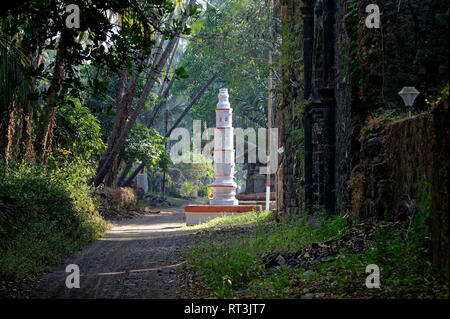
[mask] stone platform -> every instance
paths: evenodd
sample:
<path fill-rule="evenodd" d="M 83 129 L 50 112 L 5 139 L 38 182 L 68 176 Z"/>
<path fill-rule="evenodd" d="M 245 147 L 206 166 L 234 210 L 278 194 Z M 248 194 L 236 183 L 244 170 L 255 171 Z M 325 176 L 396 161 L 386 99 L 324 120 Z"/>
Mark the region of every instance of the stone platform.
<path fill-rule="evenodd" d="M 183 207 L 186 215 L 186 225 L 189 226 L 205 222 L 209 220 L 227 215 L 230 215 L 254 211 L 263 211 L 262 205 L 229 205 L 225 206 L 217 205 L 191 205 Z"/>

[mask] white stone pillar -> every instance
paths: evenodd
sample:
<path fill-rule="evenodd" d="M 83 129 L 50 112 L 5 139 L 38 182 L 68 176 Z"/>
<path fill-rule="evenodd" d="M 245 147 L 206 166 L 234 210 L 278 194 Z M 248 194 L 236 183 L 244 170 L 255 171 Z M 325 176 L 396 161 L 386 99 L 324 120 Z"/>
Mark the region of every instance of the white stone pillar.
<path fill-rule="evenodd" d="M 216 127 L 214 137 L 214 164 L 215 180 L 210 186 L 213 190 L 213 198 L 210 202 L 211 205 L 238 205 L 238 201 L 235 197 L 236 193 L 237 185 L 234 180 L 235 153 L 233 138 L 234 137 L 232 123 L 232 110 L 228 98 L 229 97 L 227 89 L 223 88 L 219 90 L 219 102 L 216 109 Z"/>

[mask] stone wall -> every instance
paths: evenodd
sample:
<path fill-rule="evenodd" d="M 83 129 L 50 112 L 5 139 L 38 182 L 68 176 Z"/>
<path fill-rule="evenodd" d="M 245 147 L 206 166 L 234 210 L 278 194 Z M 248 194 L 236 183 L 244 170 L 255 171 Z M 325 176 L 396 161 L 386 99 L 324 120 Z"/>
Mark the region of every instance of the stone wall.
<path fill-rule="evenodd" d="M 262 193 L 266 193 L 267 174 L 260 174 L 260 169 L 267 167 L 261 164 L 255 163 L 247 163 L 247 173 L 245 190 L 245 194 Z M 270 183 L 271 189 L 273 192 L 275 185 L 275 177 L 272 173 Z"/>
<path fill-rule="evenodd" d="M 334 77 L 330 89 L 334 90 L 335 98 L 334 121 L 334 154 L 335 158 L 334 173 L 334 192 L 337 211 L 344 212 L 352 210 L 352 192 L 350 185 L 352 170 L 360 164 L 360 132 L 368 118 L 379 109 L 388 110 L 395 109 L 404 114 L 404 105 L 397 93 L 404 86 L 414 86 L 422 92 L 415 102 L 416 112 L 420 112 L 427 108 L 425 98 L 436 95 L 448 80 L 448 29 L 439 24 L 438 15 L 446 13 L 448 5 L 442 1 L 428 0 L 393 1 L 389 0 L 335 0 L 334 29 Z M 304 203 L 298 196 L 303 196 L 305 174 L 302 159 L 303 136 L 305 103 L 303 101 L 303 91 L 306 85 L 303 79 L 303 53 L 302 20 L 301 7 L 309 3 L 318 4 L 314 1 L 282 0 L 283 41 L 281 63 L 282 82 L 280 88 L 282 99 L 277 112 L 277 126 L 280 130 L 280 143 L 285 152 L 280 158 L 280 167 L 277 178 L 279 209 L 293 211 L 295 206 Z M 323 148 L 318 134 L 324 129 L 319 122 L 313 128 L 313 160 L 312 167 L 318 174 L 312 175 L 316 182 L 320 180 L 324 160 L 321 156 Z M 381 12 L 381 29 L 368 29 L 365 24 L 366 13 L 365 9 L 368 4 L 377 4 Z M 318 203 L 323 201 L 324 191 L 318 182 L 313 190 Z M 320 69 L 319 65 L 312 70 Z"/>
<path fill-rule="evenodd" d="M 347 31 L 344 23 L 344 19 L 348 14 L 348 6 L 351 1 L 336 1 L 336 19 L 335 46 L 336 56 L 335 54 L 336 75 L 334 83 L 335 87 L 336 110 L 335 115 L 336 152 L 335 157 L 336 162 L 335 169 L 335 176 L 336 186 L 335 191 L 337 211 L 342 212 L 350 211 L 351 195 L 348 184 L 352 168 L 359 162 L 358 152 L 360 148 L 358 140 L 363 115 L 360 116 L 359 99 L 354 98 L 358 96 L 358 91 L 356 78 L 346 71 L 345 65 L 348 63 L 349 57 L 343 49 L 350 46 L 351 36 Z"/>
<path fill-rule="evenodd" d="M 303 150 L 300 142 L 302 137 L 302 131 L 297 127 L 301 127 L 300 117 L 297 116 L 290 124 L 283 135 L 283 147 L 289 151 L 285 151 L 282 158 L 282 162 L 279 168 L 279 175 L 281 178 L 281 183 L 278 184 L 281 189 L 283 199 L 280 203 L 279 210 L 289 214 L 297 214 L 301 212 L 303 205 L 303 169 L 302 165 L 303 159 Z"/>
<path fill-rule="evenodd" d="M 363 22 L 359 24 L 358 35 L 358 41 L 360 48 L 358 54 L 359 64 L 362 72 L 368 74 L 368 86 L 362 90 L 363 96 L 368 101 L 374 100 L 374 95 L 381 95 L 381 102 L 399 104 L 397 92 L 404 86 L 414 86 L 424 95 L 415 103 L 418 108 L 426 106 L 423 100 L 426 96 L 439 94 L 440 89 L 448 79 L 448 27 L 439 22 L 439 16 L 448 11 L 448 2 L 439 0 L 410 0 L 406 1 L 378 0 L 362 0 L 357 3 L 362 16 L 368 15 L 364 13 L 366 5 L 374 3 L 378 4 L 381 12 L 381 28 L 377 30 L 366 28 Z"/>
<path fill-rule="evenodd" d="M 335 170 L 337 208 L 343 212 L 351 209 L 352 198 L 348 188 L 352 169 L 360 163 L 360 149 L 359 134 L 367 118 L 379 108 L 386 110 L 397 109 L 399 114 L 405 111 L 398 93 L 403 86 L 414 86 L 422 93 L 415 101 L 416 113 L 427 109 L 425 99 L 430 96 L 436 96 L 448 80 L 448 28 L 440 25 L 438 17 L 449 9 L 445 1 L 433 0 L 424 1 L 420 0 L 400 1 L 384 0 L 342 0 L 336 2 L 335 49 L 336 53 L 336 76 L 335 80 L 336 104 L 336 161 Z M 378 4 L 381 14 L 381 29 L 368 29 L 365 24 L 365 9 L 368 4 Z"/>
<path fill-rule="evenodd" d="M 448 248 L 448 215 L 445 210 L 448 206 L 448 155 L 442 151 L 448 148 L 448 111 L 435 109 L 434 113 L 423 113 L 428 107 L 425 99 L 437 96 L 448 80 L 448 26 L 442 26 L 442 17 L 448 10 L 448 3 L 437 0 L 415 0 L 403 1 L 381 0 L 338 0 L 334 2 L 334 65 L 329 65 L 331 72 L 326 71 L 323 61 L 326 51 L 314 50 L 316 65 L 307 65 L 303 47 L 303 25 L 306 33 L 310 34 L 310 23 L 302 24 L 312 8 L 325 8 L 329 1 L 297 0 L 282 0 L 283 41 L 281 62 L 282 78 L 280 88 L 282 99 L 277 111 L 277 126 L 280 130 L 279 143 L 284 149 L 280 162 L 276 183 L 278 210 L 282 212 L 296 212 L 303 211 L 306 184 L 311 185 L 306 191 L 320 205 L 327 197 L 324 186 L 330 181 L 323 178 L 328 159 L 324 158 L 326 146 L 333 150 L 334 161 L 333 192 L 336 212 L 354 213 L 353 218 L 358 221 L 377 220 L 387 217 L 402 220 L 416 208 L 425 181 L 430 184 L 429 194 L 432 199 L 432 225 L 434 261 L 440 263 L 439 255 L 449 256 L 442 251 Z M 334 92 L 333 110 L 334 130 L 334 142 L 322 139 L 328 124 L 320 118 L 314 119 L 314 111 L 325 107 L 324 96 L 317 94 L 305 102 L 303 93 L 312 87 L 314 92 Z M 405 117 L 404 103 L 397 93 L 405 86 L 415 86 L 421 93 L 415 103 L 415 116 L 411 119 Z M 365 24 L 367 4 L 378 4 L 381 14 L 381 29 L 368 29 Z M 395 111 L 399 119 L 386 124 L 377 123 L 375 113 Z M 314 47 L 320 48 L 322 38 L 314 33 Z M 330 82 L 322 81 L 320 74 L 328 74 L 333 77 Z M 326 25 L 319 14 L 315 26 Z M 303 81 L 314 70 L 310 84 Z M 311 154 L 302 149 L 310 149 L 311 142 Z M 304 128 L 311 126 L 311 133 Z"/>
<path fill-rule="evenodd" d="M 414 214 L 427 212 L 421 207 L 425 204 L 430 204 L 431 221 L 432 247 L 434 263 L 443 267 L 448 266 L 448 217 L 449 153 L 449 110 L 444 108 L 442 104 L 431 111 L 422 113 L 409 118 L 404 118 L 384 124 L 375 119 L 371 119 L 366 129 L 362 131 L 361 163 L 354 168 L 351 179 L 352 203 L 353 219 L 357 222 L 363 221 L 394 220 L 407 220 Z"/>
<path fill-rule="evenodd" d="M 393 220 L 403 220 L 419 207 L 419 201 L 424 194 L 431 196 L 431 225 L 433 261 L 436 266 L 448 266 L 448 137 L 449 133 L 448 110 L 436 108 L 433 112 L 420 113 L 428 108 L 425 98 L 436 97 L 448 81 L 448 26 L 444 27 L 438 17 L 448 11 L 448 3 L 436 0 L 391 1 L 387 0 L 338 1 L 336 31 L 336 77 L 335 81 L 336 99 L 336 193 L 338 205 L 345 210 L 353 212 L 355 221 L 379 220 L 386 218 Z M 403 102 L 397 94 L 405 86 L 415 86 L 421 93 L 414 103 L 416 115 L 410 119 L 406 117 Z M 365 24 L 365 9 L 368 4 L 378 4 L 381 14 L 381 29 L 368 29 Z M 378 111 L 395 110 L 402 118 L 380 126 L 373 115 Z M 429 183 L 428 194 L 424 184 Z M 355 10 L 348 6 L 356 3 Z"/>
<path fill-rule="evenodd" d="M 302 24 L 300 8 L 301 4 L 301 0 L 281 0 L 281 7 L 282 31 L 282 55 L 280 59 L 280 63 L 282 82 L 279 89 L 281 92 L 281 103 L 277 106 L 276 117 L 276 126 L 279 130 L 279 146 L 283 148 L 283 152 L 279 157 L 279 163 L 276 176 L 277 210 L 281 213 L 299 213 L 303 205 L 303 130 L 303 126 L 301 117 L 302 103 L 302 97 L 301 93 L 303 77 L 301 55 L 302 57 Z"/>

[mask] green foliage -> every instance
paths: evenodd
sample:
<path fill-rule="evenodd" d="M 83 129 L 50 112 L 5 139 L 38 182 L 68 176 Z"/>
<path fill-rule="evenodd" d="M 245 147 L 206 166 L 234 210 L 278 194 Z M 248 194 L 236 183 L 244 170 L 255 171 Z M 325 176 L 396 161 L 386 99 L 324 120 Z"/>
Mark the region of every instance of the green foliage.
<path fill-rule="evenodd" d="M 15 100 L 19 102 L 21 106 L 30 106 L 33 100 L 34 90 L 29 76 L 26 70 L 30 67 L 30 63 L 20 49 L 11 41 L 5 38 L 0 27 L 0 103 L 7 106 Z"/>
<path fill-rule="evenodd" d="M 80 96 L 83 91 L 90 89 L 96 91 L 105 89 L 105 82 L 92 79 L 82 79 L 81 66 L 88 64 L 115 72 L 125 65 L 130 67 L 136 64 L 141 52 L 146 55 L 150 54 L 155 44 L 155 30 L 161 30 L 165 36 L 170 37 L 180 31 L 185 35 L 189 32 L 188 28 L 182 28 L 180 18 L 174 18 L 171 23 L 167 23 L 167 18 L 174 10 L 174 2 L 167 0 L 156 0 L 132 4 L 128 1 L 114 1 L 100 0 L 96 1 L 94 6 L 90 0 L 80 0 L 76 2 L 80 10 L 80 28 L 67 28 L 65 23 L 68 14 L 63 10 L 72 2 L 64 0 L 49 1 L 43 0 L 36 0 L 12 5 L 5 11 L 0 14 L 0 28 L 3 32 L 6 39 L 24 40 L 30 47 L 25 49 L 36 51 L 37 47 L 43 48 L 45 42 L 45 52 L 59 51 L 65 60 L 65 74 L 62 95 Z M 40 68 L 30 68 L 30 74 L 49 83 L 52 79 L 52 63 L 49 61 Z M 48 86 L 44 86 L 40 92 L 41 96 L 45 96 Z M 199 15 L 195 8 L 189 13 L 191 17 Z M 114 13 L 120 13 L 120 19 L 114 18 Z"/>
<path fill-rule="evenodd" d="M 399 112 L 397 109 L 387 108 L 381 106 L 377 108 L 374 113 L 374 116 L 379 119 L 383 122 L 386 122 L 394 120 L 399 118 L 400 116 Z"/>
<path fill-rule="evenodd" d="M 0 210 L 0 279 L 17 282 L 30 279 L 41 272 L 50 270 L 64 260 L 69 254 L 102 235 L 107 227 L 106 222 L 101 218 L 91 197 L 91 190 L 87 185 L 87 179 L 92 176 L 92 170 L 89 164 L 79 161 L 75 161 L 70 165 L 58 166 L 54 163 L 48 167 L 35 164 L 11 164 L 6 173 L 3 165 L 0 171 L 0 195 L 8 198 L 12 198 L 16 200 L 17 211 L 21 214 L 20 218 L 6 218 L 6 212 Z"/>
<path fill-rule="evenodd" d="M 198 189 L 197 196 L 202 197 L 204 197 L 210 199 L 212 198 L 212 189 L 208 186 L 210 185 L 200 185 Z"/>
<path fill-rule="evenodd" d="M 171 91 L 175 95 L 170 104 L 175 114 L 182 100 L 189 100 L 193 98 L 206 80 L 221 69 L 220 77 L 206 91 L 190 112 L 194 119 L 206 120 L 209 127 L 213 127 L 215 123 L 214 111 L 215 105 L 210 101 L 217 101 L 217 90 L 221 87 L 228 87 L 230 96 L 230 101 L 233 106 L 234 122 L 236 127 L 255 127 L 266 126 L 266 115 L 267 103 L 267 78 L 269 73 L 268 58 L 268 48 L 272 49 L 275 56 L 279 44 L 273 37 L 269 27 L 276 19 L 269 20 L 266 3 L 256 0 L 231 0 L 226 3 L 215 0 L 206 3 L 206 9 L 200 19 L 194 23 L 193 28 L 194 32 L 191 38 L 185 55 L 180 63 L 189 72 L 189 81 L 180 81 L 175 83 Z"/>
<path fill-rule="evenodd" d="M 166 170 L 170 160 L 165 148 L 164 144 L 167 140 L 154 129 L 152 128 L 148 128 L 144 125 L 140 123 L 136 123 L 130 133 L 121 150 L 120 156 L 126 161 L 131 160 L 137 160 L 143 163 L 147 166 L 156 166 L 161 167 Z"/>
<path fill-rule="evenodd" d="M 347 31 L 349 34 L 349 43 L 342 48 L 341 53 L 343 57 L 342 66 L 342 79 L 345 80 L 349 77 L 350 74 L 355 73 L 359 70 L 358 62 L 356 58 L 355 58 L 358 52 L 359 47 L 358 38 L 358 24 L 360 19 L 357 5 L 357 1 L 352 0 L 347 6 L 347 12 L 348 20 L 347 25 Z M 359 87 L 361 88 L 365 86 L 365 82 L 362 73 L 359 82 Z"/>
<path fill-rule="evenodd" d="M 449 10 L 447 10 L 447 12 L 435 14 L 435 20 L 439 26 L 443 27 L 443 32 L 442 39 L 448 41 L 448 38 L 445 33 L 445 29 L 448 28 L 449 16 Z"/>
<path fill-rule="evenodd" d="M 448 81 L 446 85 L 441 91 L 441 98 L 442 100 L 448 102 L 446 103 L 448 104 L 449 99 L 449 83 Z M 448 105 L 447 104 L 447 107 L 448 107 Z"/>
<path fill-rule="evenodd" d="M 187 195 L 194 196 L 198 195 L 203 197 L 208 195 L 208 190 L 207 186 L 213 182 L 214 176 L 214 172 L 212 163 L 205 158 L 202 154 L 195 153 L 195 155 L 191 150 L 190 154 L 191 162 L 189 163 L 183 163 L 181 162 L 174 165 L 175 168 L 179 169 L 182 173 L 182 177 L 178 183 L 181 187 L 181 195 Z M 198 194 L 199 190 L 202 190 L 200 195 Z M 194 163 L 194 156 L 196 161 Z"/>
<path fill-rule="evenodd" d="M 181 191 L 181 195 L 184 196 L 194 196 L 196 195 L 194 187 L 194 182 L 189 181 L 185 181 L 182 186 Z"/>
<path fill-rule="evenodd" d="M 314 269 L 318 275 L 306 282 L 305 286 L 315 286 L 328 294 L 356 297 L 366 296 L 396 298 L 448 298 L 448 280 L 443 273 L 439 273 L 433 268 L 429 259 L 429 223 L 431 208 L 431 200 L 429 193 L 428 185 L 425 181 L 417 199 L 416 210 L 410 216 L 410 222 L 399 225 L 389 223 L 378 228 L 375 239 L 367 242 L 366 248 L 359 254 L 351 253 L 346 249 L 342 249 L 336 259 L 330 263 L 319 265 Z M 381 279 L 381 289 L 366 289 L 360 284 L 365 282 L 366 275 L 365 269 L 368 264 L 375 264 L 380 267 Z M 330 282 L 334 282 L 335 288 L 330 288 Z"/>
<path fill-rule="evenodd" d="M 106 147 L 101 138 L 101 134 L 99 120 L 90 112 L 89 108 L 82 106 L 80 100 L 68 97 L 65 103 L 57 109 L 56 116 L 56 123 L 54 131 L 53 147 L 54 151 L 54 156 L 58 157 L 62 155 L 66 158 L 78 158 L 89 159 L 93 156 L 98 155 L 104 151 Z"/>
<path fill-rule="evenodd" d="M 195 279 L 191 284 L 200 297 L 239 298 L 293 298 L 304 297 L 306 293 L 322 293 L 325 297 L 342 298 L 448 298 L 448 277 L 434 270 L 428 258 L 430 200 L 427 184 L 425 183 L 417 202 L 417 209 L 411 217 L 411 222 L 402 224 L 390 223 L 378 226 L 374 240 L 367 240 L 365 248 L 359 253 L 355 253 L 345 248 L 340 249 L 337 256 L 330 258 L 328 262 L 318 262 L 307 269 L 301 268 L 292 269 L 281 266 L 266 268 L 262 262 L 262 256 L 268 253 L 301 251 L 315 242 L 320 242 L 341 237 L 350 228 L 345 217 L 326 218 L 323 212 L 308 218 L 288 217 L 277 223 L 273 222 L 270 213 L 265 213 L 259 217 L 251 213 L 246 216 L 219 218 L 192 228 L 203 228 L 208 236 L 207 240 L 200 238 L 199 243 L 187 253 L 188 262 L 184 270 L 195 274 Z M 368 264 L 377 264 L 381 269 L 381 289 L 367 289 L 364 284 L 367 276 L 365 269 Z M 227 226 L 234 226 L 233 230 L 225 227 Z"/>
<path fill-rule="evenodd" d="M 180 67 L 176 69 L 175 70 L 175 74 L 178 79 L 185 79 L 189 77 L 188 73 L 187 72 L 184 67 Z"/>
<path fill-rule="evenodd" d="M 304 285 L 315 285 L 324 292 L 351 297 L 369 296 L 379 298 L 448 298 L 448 278 L 434 269 L 427 257 L 427 249 L 423 242 L 427 240 L 427 236 L 423 231 L 424 224 L 420 223 L 415 223 L 411 228 L 406 225 L 399 227 L 391 224 L 380 228 L 377 232 L 375 240 L 368 244 L 367 248 L 360 254 L 353 254 L 347 250 L 342 250 L 335 260 L 330 263 L 319 265 L 315 268 L 317 275 Z M 365 289 L 362 285 L 365 281 L 366 276 L 365 269 L 368 264 L 375 264 L 379 266 L 381 276 L 380 283 L 381 289 Z M 336 287 L 331 290 L 329 284 L 332 280 Z"/>

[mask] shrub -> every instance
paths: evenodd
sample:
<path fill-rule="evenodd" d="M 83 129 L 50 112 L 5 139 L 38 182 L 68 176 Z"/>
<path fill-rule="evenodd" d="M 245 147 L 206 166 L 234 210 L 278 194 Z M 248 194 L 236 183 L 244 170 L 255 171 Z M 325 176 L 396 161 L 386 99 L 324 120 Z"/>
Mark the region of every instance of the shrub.
<path fill-rule="evenodd" d="M 71 158 L 83 157 L 87 159 L 94 155 L 98 155 L 104 151 L 106 147 L 101 138 L 101 131 L 99 121 L 90 111 L 88 107 L 83 107 L 78 99 L 67 97 L 66 103 L 57 109 L 56 118 L 56 122 L 53 141 L 54 156 L 73 159 Z"/>
<path fill-rule="evenodd" d="M 182 186 L 181 191 L 181 195 L 184 196 L 193 196 L 197 195 L 197 188 L 194 182 L 189 181 L 185 181 Z"/>
<path fill-rule="evenodd" d="M 84 245 L 102 235 L 107 228 L 107 223 L 101 218 L 91 197 L 91 188 L 87 186 L 87 179 L 93 174 L 90 166 L 81 161 L 74 161 L 71 165 L 59 166 L 54 163 L 46 167 L 38 164 L 11 164 L 7 171 L 0 164 L 0 196 L 4 199 L 10 199 L 23 215 L 21 220 L 6 217 L 6 213 L 0 209 L 0 280 L 19 281 L 49 270 L 56 266 L 70 254 Z"/>

